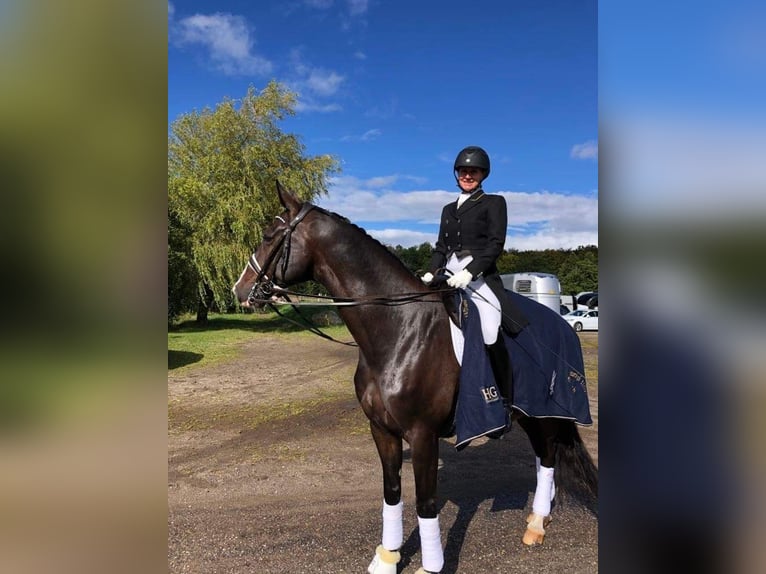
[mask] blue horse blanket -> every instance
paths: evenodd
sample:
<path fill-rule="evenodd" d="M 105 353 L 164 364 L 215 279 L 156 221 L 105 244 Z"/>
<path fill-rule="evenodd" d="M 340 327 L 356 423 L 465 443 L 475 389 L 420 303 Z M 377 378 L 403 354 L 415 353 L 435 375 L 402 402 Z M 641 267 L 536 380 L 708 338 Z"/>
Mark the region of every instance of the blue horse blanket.
<path fill-rule="evenodd" d="M 551 417 L 567 419 L 581 425 L 592 425 L 590 413 L 583 357 L 578 335 L 561 316 L 549 308 L 519 294 L 506 290 L 506 296 L 524 313 L 530 324 L 514 337 L 502 332 L 513 370 L 514 388 L 513 407 L 525 415 L 532 417 Z M 479 312 L 474 304 L 459 291 L 456 295 L 461 318 L 461 327 L 465 340 L 455 419 L 456 448 L 461 449 L 477 438 L 501 431 L 506 426 L 506 412 L 496 385 L 488 355 L 483 342 Z"/>

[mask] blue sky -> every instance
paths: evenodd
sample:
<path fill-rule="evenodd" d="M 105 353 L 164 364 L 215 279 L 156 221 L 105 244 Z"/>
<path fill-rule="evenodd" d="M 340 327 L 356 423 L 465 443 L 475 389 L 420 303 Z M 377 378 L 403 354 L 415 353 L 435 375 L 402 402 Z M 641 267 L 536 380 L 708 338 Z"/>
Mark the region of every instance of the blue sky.
<path fill-rule="evenodd" d="M 506 248 L 528 249 L 569 248 L 598 243 L 598 165 L 597 6 L 595 1 L 498 0 L 470 3 L 447 0 L 419 1 L 345 0 L 179 1 L 169 2 L 168 109 L 170 122 L 183 113 L 214 106 L 225 98 L 241 98 L 251 84 L 258 90 L 274 78 L 299 94 L 298 114 L 282 123 L 282 130 L 300 135 L 309 155 L 331 154 L 340 159 L 343 172 L 332 178 L 329 193 L 316 202 L 347 217 L 386 244 L 408 246 L 435 241 L 441 207 L 458 195 L 451 164 L 461 147 L 482 145 L 492 157 L 492 171 L 484 190 L 506 196 L 509 220 Z"/>
<path fill-rule="evenodd" d="M 657 223 L 698 222 L 706 227 L 739 225 L 738 221 L 766 215 L 766 34 L 766 4 L 757 0 L 735 0 L 724 3 L 705 0 L 694 4 L 654 0 L 601 2 L 599 6 L 599 114 L 602 133 L 607 133 L 609 198 L 602 206 L 602 216 L 608 207 L 609 222 L 621 226 L 627 220 Z"/>

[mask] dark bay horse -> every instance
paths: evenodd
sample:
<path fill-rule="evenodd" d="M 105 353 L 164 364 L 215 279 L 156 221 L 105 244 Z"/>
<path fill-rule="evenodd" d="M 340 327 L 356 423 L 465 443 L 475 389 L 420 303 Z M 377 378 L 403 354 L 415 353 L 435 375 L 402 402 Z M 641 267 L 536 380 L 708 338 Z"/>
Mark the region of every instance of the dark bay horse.
<path fill-rule="evenodd" d="M 282 287 L 312 279 L 324 285 L 332 297 L 362 300 L 386 294 L 423 293 L 419 301 L 397 305 L 366 305 L 339 307 L 339 313 L 359 347 L 359 358 L 354 380 L 357 398 L 368 419 L 383 469 L 383 538 L 367 571 L 373 574 L 396 574 L 403 534 L 400 475 L 403 456 L 403 439 L 410 445 L 416 492 L 416 507 L 420 531 L 423 567 L 417 572 L 440 572 L 444 563 L 438 520 L 437 481 L 439 438 L 450 435 L 455 412 L 460 368 L 453 351 L 448 313 L 439 294 L 431 292 L 404 264 L 380 243 L 342 217 L 301 201 L 277 182 L 277 192 L 284 210 L 264 232 L 263 242 L 253 254 L 233 289 L 238 301 L 246 307 L 269 296 L 274 285 Z M 553 465 L 569 474 L 595 500 L 597 488 L 596 470 L 572 421 L 554 418 L 532 418 L 513 414 L 529 437 L 538 461 L 538 481 L 533 508 L 523 540 L 528 545 L 542 543 L 555 489 L 553 482 Z"/>

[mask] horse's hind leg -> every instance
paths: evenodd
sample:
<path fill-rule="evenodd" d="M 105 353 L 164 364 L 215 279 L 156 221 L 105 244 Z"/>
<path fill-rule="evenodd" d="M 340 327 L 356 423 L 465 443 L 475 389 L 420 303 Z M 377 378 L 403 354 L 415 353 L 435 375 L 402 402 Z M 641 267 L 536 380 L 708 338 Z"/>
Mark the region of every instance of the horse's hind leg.
<path fill-rule="evenodd" d="M 519 421 L 520 426 L 526 431 L 536 455 L 536 486 L 533 504 L 532 512 L 527 518 L 527 529 L 522 540 L 525 545 L 543 544 L 545 528 L 551 520 L 550 516 L 551 504 L 555 494 L 554 473 L 555 449 L 555 439 L 560 423 L 557 419 L 541 419 L 522 417 Z"/>
<path fill-rule="evenodd" d="M 384 490 L 382 543 L 377 547 L 375 556 L 368 568 L 369 574 L 396 574 L 397 564 L 400 560 L 399 550 L 403 541 L 403 508 L 401 497 L 402 439 L 389 433 L 371 422 L 370 426 L 372 435 L 382 464 Z"/>

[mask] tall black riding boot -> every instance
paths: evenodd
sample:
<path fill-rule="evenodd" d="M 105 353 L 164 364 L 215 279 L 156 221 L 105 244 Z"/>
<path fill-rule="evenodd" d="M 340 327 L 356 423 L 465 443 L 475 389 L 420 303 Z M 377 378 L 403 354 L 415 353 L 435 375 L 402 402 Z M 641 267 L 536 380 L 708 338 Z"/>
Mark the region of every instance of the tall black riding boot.
<path fill-rule="evenodd" d="M 499 333 L 497 341 L 494 344 L 486 346 L 494 376 L 499 391 L 503 399 L 503 403 L 508 414 L 508 425 L 510 428 L 510 417 L 513 400 L 513 376 L 512 367 L 505 344 L 502 333 Z"/>
<path fill-rule="evenodd" d="M 510 361 L 503 337 L 500 333 L 497 340 L 494 344 L 486 346 L 494 376 L 500 393 L 510 404 L 513 400 L 513 376 Z"/>

